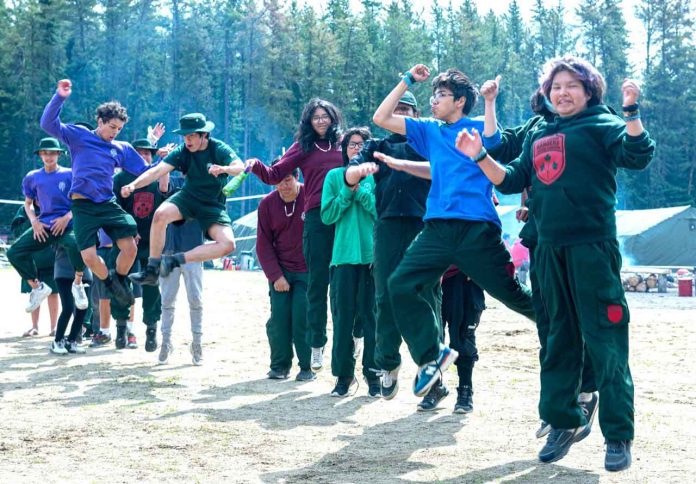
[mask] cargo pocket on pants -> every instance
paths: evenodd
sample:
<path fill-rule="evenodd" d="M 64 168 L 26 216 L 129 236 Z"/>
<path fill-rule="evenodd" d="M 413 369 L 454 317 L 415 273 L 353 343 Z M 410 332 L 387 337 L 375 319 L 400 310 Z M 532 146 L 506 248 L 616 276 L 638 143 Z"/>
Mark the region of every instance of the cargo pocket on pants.
<path fill-rule="evenodd" d="M 610 288 L 608 289 L 599 289 L 597 293 L 598 305 L 598 320 L 600 327 L 607 327 L 611 328 L 624 326 L 630 321 L 630 314 L 622 288 Z"/>

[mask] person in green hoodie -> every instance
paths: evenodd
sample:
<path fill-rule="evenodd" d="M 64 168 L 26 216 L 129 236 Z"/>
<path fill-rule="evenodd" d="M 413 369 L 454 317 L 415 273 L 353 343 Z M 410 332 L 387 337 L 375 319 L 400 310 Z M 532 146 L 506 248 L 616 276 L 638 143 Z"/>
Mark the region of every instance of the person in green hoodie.
<path fill-rule="evenodd" d="M 564 56 L 547 62 L 540 80 L 541 88 L 558 115 L 550 122 L 545 122 L 526 137 L 519 157 L 507 166 L 500 165 L 487 154 L 478 132 L 461 130 L 455 143 L 458 149 L 478 162 L 482 171 L 502 193 L 516 193 L 531 185 L 533 194 L 532 214 L 538 230 L 538 244 L 535 254 L 540 286 L 549 318 L 546 354 L 541 365 L 541 393 L 539 407 L 541 418 L 552 426 L 546 444 L 538 454 L 541 462 L 554 462 L 564 457 L 588 422 L 577 402 L 584 358 L 583 343 L 592 362 L 600 395 L 599 423 L 606 442 L 605 469 L 618 472 L 630 466 L 632 441 L 634 437 L 634 389 L 628 362 L 629 344 L 628 327 L 629 313 L 620 277 L 621 259 L 616 232 L 616 174 L 618 168 L 643 169 L 651 162 L 656 145 L 641 123 L 638 101 L 640 90 L 635 81 L 627 80 L 623 82 L 623 120 L 602 103 L 605 81 L 593 65 L 581 59 Z"/>
<path fill-rule="evenodd" d="M 375 292 L 372 274 L 373 252 L 373 229 L 377 217 L 375 197 L 375 182 L 371 175 L 351 187 L 345 181 L 346 166 L 352 157 L 359 153 L 366 141 L 372 137 L 368 128 L 352 128 L 346 132 L 341 143 L 344 166 L 333 169 L 327 173 L 322 192 L 320 213 L 322 222 L 327 225 L 335 225 L 335 234 L 330 265 L 330 295 L 333 326 L 332 373 L 337 379 L 331 396 L 346 397 L 357 383 L 354 375 L 355 365 L 353 332 L 356 322 L 361 321 L 364 334 L 364 348 L 362 354 L 363 375 L 368 383 L 368 394 L 373 397 L 379 397 L 381 393 L 378 371 L 374 361 L 375 339 Z"/>

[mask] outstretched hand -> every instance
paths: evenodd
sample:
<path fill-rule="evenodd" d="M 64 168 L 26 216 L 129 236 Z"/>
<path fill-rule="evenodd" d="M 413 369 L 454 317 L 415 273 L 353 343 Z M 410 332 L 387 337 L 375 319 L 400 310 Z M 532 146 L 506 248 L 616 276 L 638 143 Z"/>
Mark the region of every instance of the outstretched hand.
<path fill-rule="evenodd" d="M 155 124 L 154 128 L 149 126 L 148 127 L 148 137 L 151 137 L 155 139 L 155 144 L 163 136 L 166 130 L 164 124 L 160 122 L 159 122 Z"/>
<path fill-rule="evenodd" d="M 411 74 L 416 82 L 422 82 L 428 79 L 430 75 L 430 70 L 426 65 L 422 64 L 417 64 L 410 69 Z"/>
<path fill-rule="evenodd" d="M 378 160 L 381 161 L 391 168 L 397 171 L 405 171 L 405 165 L 403 161 L 402 161 L 380 152 L 374 152 L 373 157 Z"/>
<path fill-rule="evenodd" d="M 61 97 L 66 98 L 70 96 L 72 91 L 72 82 L 68 79 L 58 80 L 57 87 L 57 92 Z"/>
<path fill-rule="evenodd" d="M 480 135 L 476 129 L 474 128 L 470 134 L 466 129 L 461 130 L 457 136 L 455 144 L 456 148 L 468 157 L 473 159 L 481 153 L 482 145 L 482 141 Z"/>
<path fill-rule="evenodd" d="M 480 89 L 480 94 L 484 97 L 485 101 L 489 102 L 495 100 L 499 93 L 499 87 L 502 76 L 498 74 L 494 80 L 489 80 L 485 81 Z"/>
<path fill-rule="evenodd" d="M 168 143 L 168 144 L 158 149 L 157 153 L 156 153 L 159 157 L 163 158 L 165 157 L 175 149 L 177 145 L 174 143 Z"/>
<path fill-rule="evenodd" d="M 641 92 L 639 85 L 636 80 L 629 79 L 625 79 L 623 83 L 621 88 L 623 96 L 623 106 L 629 106 L 635 104 L 640 96 Z"/>

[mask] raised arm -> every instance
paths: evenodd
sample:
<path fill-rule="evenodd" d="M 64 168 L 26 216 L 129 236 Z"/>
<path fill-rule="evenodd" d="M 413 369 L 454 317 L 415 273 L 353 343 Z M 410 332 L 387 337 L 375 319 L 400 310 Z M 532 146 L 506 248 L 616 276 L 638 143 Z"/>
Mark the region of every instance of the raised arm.
<path fill-rule="evenodd" d="M 406 134 L 406 129 L 405 116 L 394 115 L 394 110 L 398 104 L 401 97 L 413 83 L 427 80 L 430 75 L 428 67 L 422 64 L 417 64 L 409 70 L 382 102 L 373 115 L 373 120 L 375 124 L 394 133 L 402 134 Z"/>
<path fill-rule="evenodd" d="M 71 81 L 67 79 L 58 81 L 57 90 L 45 108 L 40 121 L 40 126 L 45 132 L 67 144 L 70 143 L 66 138 L 66 126 L 62 124 L 59 116 L 63 103 L 71 94 Z"/>
<path fill-rule="evenodd" d="M 499 92 L 499 86 L 502 76 L 498 75 L 495 79 L 484 82 L 480 90 L 480 94 L 484 97 L 485 102 L 484 113 L 484 129 L 483 133 L 484 137 L 490 137 L 494 135 L 497 129 L 496 104 L 496 99 Z"/>

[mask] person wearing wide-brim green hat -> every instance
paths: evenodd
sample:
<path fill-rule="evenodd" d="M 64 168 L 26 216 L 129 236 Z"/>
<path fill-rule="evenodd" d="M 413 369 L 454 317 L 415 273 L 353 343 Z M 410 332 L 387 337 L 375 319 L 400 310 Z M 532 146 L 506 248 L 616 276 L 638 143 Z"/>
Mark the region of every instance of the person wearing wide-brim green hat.
<path fill-rule="evenodd" d="M 132 146 L 137 150 L 147 150 L 151 152 L 153 156 L 156 154 L 159 149 L 156 145 L 152 144 L 150 140 L 146 138 L 140 138 L 142 139 L 137 139 L 132 142 Z"/>
<path fill-rule="evenodd" d="M 61 147 L 59 142 L 56 138 L 50 137 L 45 138 L 41 139 L 38 148 L 34 152 L 34 154 L 38 154 L 41 151 L 51 151 L 64 153 L 67 151 Z"/>
<path fill-rule="evenodd" d="M 180 127 L 177 129 L 173 130 L 173 133 L 184 136 L 195 133 L 209 133 L 214 129 L 215 125 L 212 121 L 207 120 L 204 114 L 200 113 L 190 113 L 181 117 L 179 121 Z"/>

